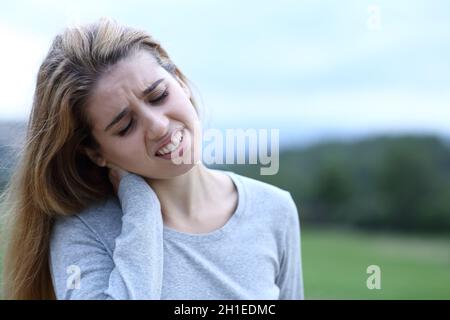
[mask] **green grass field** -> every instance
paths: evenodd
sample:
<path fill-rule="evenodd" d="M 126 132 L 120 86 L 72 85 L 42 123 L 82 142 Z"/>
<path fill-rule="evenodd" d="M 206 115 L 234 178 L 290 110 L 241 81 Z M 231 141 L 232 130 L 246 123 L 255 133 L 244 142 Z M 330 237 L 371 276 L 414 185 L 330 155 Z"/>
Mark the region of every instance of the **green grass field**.
<path fill-rule="evenodd" d="M 450 238 L 440 237 L 428 237 L 380 234 L 370 234 L 354 231 L 309 229 L 302 229 L 302 250 L 304 282 L 306 299 L 450 299 Z M 381 289 L 367 289 L 366 280 L 370 275 L 366 273 L 368 265 L 378 265 L 381 270 Z"/>
<path fill-rule="evenodd" d="M 311 229 L 302 228 L 302 252 L 305 293 L 306 299 L 450 299 L 450 238 L 427 237 L 378 234 L 373 235 L 365 233 L 352 231 Z M 366 281 L 369 276 L 366 271 L 368 265 L 378 265 L 381 269 L 381 289 L 367 290 Z"/>

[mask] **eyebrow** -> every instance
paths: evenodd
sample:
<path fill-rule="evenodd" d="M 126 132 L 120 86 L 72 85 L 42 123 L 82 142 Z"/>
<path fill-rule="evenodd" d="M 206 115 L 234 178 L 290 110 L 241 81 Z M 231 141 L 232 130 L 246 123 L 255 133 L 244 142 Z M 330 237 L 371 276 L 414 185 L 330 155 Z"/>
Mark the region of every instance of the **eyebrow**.
<path fill-rule="evenodd" d="M 154 89 L 165 79 L 163 78 L 160 79 L 156 81 L 143 91 L 142 96 L 146 96 L 150 94 L 150 93 L 154 91 Z"/>
<path fill-rule="evenodd" d="M 112 121 L 106 126 L 104 130 L 105 132 L 120 121 L 121 119 L 127 115 L 130 111 L 128 107 L 125 107 L 120 113 L 116 115 Z M 153 83 L 142 92 L 142 96 L 144 97 L 148 95 L 153 92 L 158 85 L 165 79 L 161 78 Z"/>

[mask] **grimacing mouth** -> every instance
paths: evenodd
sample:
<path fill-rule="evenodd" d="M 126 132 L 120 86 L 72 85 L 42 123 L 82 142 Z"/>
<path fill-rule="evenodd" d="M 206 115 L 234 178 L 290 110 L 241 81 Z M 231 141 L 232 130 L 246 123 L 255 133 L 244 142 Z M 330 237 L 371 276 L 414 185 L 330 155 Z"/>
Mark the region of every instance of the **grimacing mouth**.
<path fill-rule="evenodd" d="M 160 147 L 155 151 L 154 156 L 160 157 L 163 155 L 159 154 L 158 153 L 158 152 L 162 147 L 167 145 L 170 144 L 174 135 L 178 133 L 176 132 L 181 132 L 181 137 L 179 142 L 179 146 L 181 144 L 184 138 L 184 132 L 183 134 L 184 128 L 185 127 L 181 127 L 181 128 L 176 129 L 171 133 L 169 142 Z M 170 154 L 172 152 L 170 152 L 166 154 Z"/>

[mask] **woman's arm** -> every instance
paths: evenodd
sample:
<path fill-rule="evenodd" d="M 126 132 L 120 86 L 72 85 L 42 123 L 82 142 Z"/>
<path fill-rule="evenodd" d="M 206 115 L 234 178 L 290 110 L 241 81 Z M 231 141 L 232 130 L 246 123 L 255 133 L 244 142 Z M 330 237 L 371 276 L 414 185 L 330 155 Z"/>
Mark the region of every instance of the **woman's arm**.
<path fill-rule="evenodd" d="M 298 213 L 295 203 L 289 193 L 289 206 L 287 223 L 285 229 L 284 246 L 282 256 L 280 263 L 280 271 L 276 280 L 276 284 L 280 289 L 279 300 L 297 300 L 304 299 L 303 279 L 302 270 L 300 232 L 300 225 Z"/>
<path fill-rule="evenodd" d="M 53 231 L 51 245 L 51 268 L 57 299 L 160 299 L 161 294 L 163 267 L 163 225 L 160 204 L 155 193 L 142 177 L 129 173 L 122 178 L 118 187 L 118 195 L 123 212 L 121 232 L 115 241 L 115 246 L 112 257 L 106 250 L 105 246 L 100 240 L 95 231 L 78 216 L 64 218 L 57 222 Z M 78 283 L 76 275 L 80 275 Z"/>

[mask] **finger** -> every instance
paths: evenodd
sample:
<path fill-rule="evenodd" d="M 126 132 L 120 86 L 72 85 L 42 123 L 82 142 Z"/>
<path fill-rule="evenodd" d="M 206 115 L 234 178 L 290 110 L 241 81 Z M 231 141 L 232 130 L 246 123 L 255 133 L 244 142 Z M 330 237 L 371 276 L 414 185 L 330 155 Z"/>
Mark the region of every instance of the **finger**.
<path fill-rule="evenodd" d="M 116 176 L 121 178 L 122 177 L 129 173 L 129 172 L 113 164 L 109 163 L 107 165 L 110 169 L 110 174 L 112 174 Z"/>
<path fill-rule="evenodd" d="M 109 169 L 116 170 L 121 169 L 115 165 L 111 163 L 106 163 L 106 165 Z"/>

